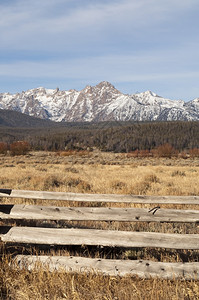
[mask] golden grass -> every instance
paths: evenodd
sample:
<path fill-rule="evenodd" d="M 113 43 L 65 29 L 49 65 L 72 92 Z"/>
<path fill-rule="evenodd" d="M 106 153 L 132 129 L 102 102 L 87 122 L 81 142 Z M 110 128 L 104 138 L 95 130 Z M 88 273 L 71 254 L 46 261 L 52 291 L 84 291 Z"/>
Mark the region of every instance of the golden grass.
<path fill-rule="evenodd" d="M 1 299 L 26 300 L 26 299 L 37 300 L 57 299 L 80 300 L 129 300 L 146 299 L 144 300 L 159 299 L 165 300 L 170 299 L 198 299 L 199 289 L 197 282 L 191 281 L 176 281 L 152 279 L 142 280 L 135 277 L 111 277 L 93 273 L 87 274 L 75 274 L 52 272 L 54 273 L 47 272 L 42 269 L 35 271 L 29 272 L 26 270 L 11 270 L 5 266 L 1 266 L 0 277 L 2 289 L 1 290 Z"/>
<path fill-rule="evenodd" d="M 103 153 L 97 152 L 66 155 L 53 153 L 33 152 L 28 155 L 15 157 L 0 156 L 0 185 L 4 188 L 89 193 L 143 194 L 148 195 L 199 195 L 199 159 L 188 159 L 142 158 L 128 157 L 124 154 Z M 47 272 L 43 269 L 31 272 L 11 268 L 9 264 L 10 260 L 10 254 L 16 254 L 19 249 L 10 250 L 6 248 L 0 251 L 1 255 L 0 266 L 0 299 L 7 299 L 89 299 L 119 300 L 132 299 L 199 299 L 199 287 L 197 281 L 190 281 L 150 279 L 145 280 L 134 277 L 112 277 L 94 273 L 86 274 L 75 274 L 52 272 Z M 110 252 L 101 251 L 94 253 L 86 249 L 60 249 L 48 251 L 31 249 L 30 254 L 36 250 L 38 254 L 63 255 L 74 255 L 108 257 L 130 259 L 140 258 L 167 261 L 181 261 L 185 259 L 192 261 L 198 261 L 198 251 L 184 251 L 180 253 L 176 251 L 164 252 L 164 249 L 156 251 L 150 249 L 126 250 L 117 252 L 106 250 Z M 54 226 L 74 226 L 106 229 L 125 230 L 154 231 L 182 233 L 198 233 L 198 227 L 193 224 L 168 224 L 121 222 L 93 222 L 67 222 L 58 224 Z M 67 206 L 72 205 L 82 205 L 82 203 L 70 203 L 66 201 L 58 202 L 35 200 L 11 199 L 0 199 L 1 203 L 18 203 Z M 122 206 L 122 204 L 102 204 L 106 205 Z M 178 208 L 183 206 L 173 205 Z M 198 209 L 198 205 L 193 207 Z"/>
<path fill-rule="evenodd" d="M 199 195 L 199 159 L 163 159 L 152 158 L 148 159 L 128 158 L 123 155 L 110 153 L 94 154 L 85 157 L 73 155 L 64 157 L 55 155 L 57 153 L 48 153 L 46 154 L 38 152 L 30 155 L 17 157 L 12 157 L 0 156 L 0 178 L 1 188 L 25 189 L 38 190 L 71 192 L 90 193 L 108 193 L 127 194 L 162 195 Z"/>

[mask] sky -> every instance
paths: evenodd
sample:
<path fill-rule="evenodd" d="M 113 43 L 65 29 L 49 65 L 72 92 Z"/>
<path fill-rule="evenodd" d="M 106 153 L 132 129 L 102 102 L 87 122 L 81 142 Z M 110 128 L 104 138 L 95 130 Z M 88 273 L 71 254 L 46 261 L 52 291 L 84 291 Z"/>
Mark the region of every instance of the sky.
<path fill-rule="evenodd" d="M 87 85 L 93 86 L 102 81 L 108 81 L 123 93 L 132 94 L 149 90 L 163 97 L 171 99 L 180 99 L 188 101 L 199 97 L 199 0 L 79 0 L 0 0 L 0 93 L 8 92 L 15 93 L 42 86 L 46 88 L 65 90 L 73 89 L 80 90 Z"/>

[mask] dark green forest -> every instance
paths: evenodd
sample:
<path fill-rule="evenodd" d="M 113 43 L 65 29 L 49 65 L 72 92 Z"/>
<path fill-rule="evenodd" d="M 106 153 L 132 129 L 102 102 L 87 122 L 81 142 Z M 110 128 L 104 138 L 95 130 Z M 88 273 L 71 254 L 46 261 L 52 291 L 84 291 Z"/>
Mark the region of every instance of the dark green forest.
<path fill-rule="evenodd" d="M 137 150 L 150 150 L 156 148 L 161 145 L 168 143 L 179 151 L 182 151 L 195 148 L 199 148 L 199 122 L 148 122 L 144 123 L 122 122 L 83 123 L 61 123 L 49 126 L 33 128 L 21 128 L 1 126 L 0 129 L 0 142 L 11 143 L 18 141 L 27 141 L 33 150 L 47 150 L 51 151 L 68 150 L 81 150 L 97 148 L 103 151 L 124 152 L 129 152 Z"/>

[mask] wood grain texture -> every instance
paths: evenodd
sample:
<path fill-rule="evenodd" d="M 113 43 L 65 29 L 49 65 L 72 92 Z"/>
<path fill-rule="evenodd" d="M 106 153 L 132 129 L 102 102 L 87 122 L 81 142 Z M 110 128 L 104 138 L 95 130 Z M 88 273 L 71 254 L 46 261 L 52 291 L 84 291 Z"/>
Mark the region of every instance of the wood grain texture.
<path fill-rule="evenodd" d="M 31 271 L 32 270 L 42 267 L 50 271 L 54 271 L 56 270 L 62 272 L 64 271 L 69 272 L 93 272 L 102 273 L 103 275 L 118 276 L 126 276 L 124 275 L 138 276 L 142 278 L 147 278 L 154 277 L 165 279 L 178 279 L 199 280 L 199 262 L 185 263 L 180 262 L 176 263 L 156 262 L 144 260 L 117 260 L 93 258 L 78 257 L 56 256 L 48 257 L 50 256 L 29 256 L 17 255 L 14 262 L 20 268 L 25 268 Z"/>
<path fill-rule="evenodd" d="M 99 246 L 122 247 L 140 247 L 161 248 L 184 249 L 199 249 L 199 234 L 173 234 L 165 233 L 143 232 L 118 231 L 110 230 L 82 229 L 41 228 L 37 227 L 13 227 L 5 234 L 0 234 L 1 241 L 7 243 L 13 243 L 51 245 L 84 245 Z"/>
<path fill-rule="evenodd" d="M 64 207 L 48 206 L 26 205 L 15 205 L 9 210 L 9 205 L 0 205 L 0 219 L 4 220 L 9 219 L 40 220 L 57 220 L 80 221 L 114 221 L 155 222 L 199 222 L 199 210 L 188 210 L 166 209 L 157 209 L 151 210 L 144 208 L 121 208 L 81 207 Z"/>
<path fill-rule="evenodd" d="M 138 203 L 159 204 L 163 203 L 166 204 L 195 204 L 193 205 L 199 204 L 199 196 L 143 196 L 135 195 L 113 194 L 89 194 L 73 193 L 55 192 L 39 191 L 17 190 L 9 190 L 9 194 L 6 189 L 1 189 L 0 193 L 0 197 L 19 198 L 31 199 L 52 200 L 72 201 L 100 202 L 115 202 Z"/>

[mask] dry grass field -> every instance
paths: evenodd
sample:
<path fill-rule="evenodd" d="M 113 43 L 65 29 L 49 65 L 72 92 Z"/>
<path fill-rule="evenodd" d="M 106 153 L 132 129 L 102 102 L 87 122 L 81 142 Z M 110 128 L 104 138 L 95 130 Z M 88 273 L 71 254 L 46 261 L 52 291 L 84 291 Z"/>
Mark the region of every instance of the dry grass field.
<path fill-rule="evenodd" d="M 189 158 L 185 159 L 179 158 L 141 158 L 129 157 L 125 154 L 103 153 L 96 151 L 90 153 L 85 151 L 81 153 L 68 153 L 32 152 L 23 156 L 0 156 L 0 183 L 1 188 L 33 190 L 91 193 L 155 195 L 199 195 L 199 158 Z M 131 259 L 137 258 L 168 261 L 198 261 L 198 251 L 180 251 L 182 252 L 147 249 L 124 250 L 118 249 L 95 249 L 83 247 L 74 249 L 70 248 L 44 249 L 26 249 L 18 247 L 8 249 L 1 245 L 0 292 L 1 299 L 81 299 L 117 300 L 142 299 L 199 299 L 199 285 L 197 281 L 168 280 L 154 279 L 140 279 L 136 277 L 112 277 L 94 273 L 86 274 L 73 274 L 53 272 L 47 272 L 41 268 L 32 272 L 10 268 L 9 261 L 16 253 L 32 253 L 56 255 L 74 255 Z M 81 227 L 88 226 L 92 228 L 123 230 L 153 231 L 177 233 L 199 233 L 199 227 L 194 224 L 161 223 L 157 224 L 153 223 L 115 222 L 79 222 L 75 221 L 51 225 L 55 226 L 77 226 Z M 18 203 L 67 206 L 88 205 L 87 204 L 63 201 L 57 202 L 37 200 L 5 199 L 0 199 L 1 203 Z M 133 207 L 147 207 L 147 204 L 124 204 Z M 120 203 L 103 204 L 105 206 L 124 206 Z M 199 208 L 187 204 L 184 208 Z M 170 207 L 181 208 L 181 205 L 170 205 Z"/>
<path fill-rule="evenodd" d="M 0 156 L 0 178 L 1 188 L 25 189 L 38 190 L 55 191 L 89 193 L 106 193 L 129 194 L 160 195 L 199 195 L 199 158 L 191 159 L 182 159 L 174 158 L 170 159 L 164 158 L 136 158 L 132 157 L 128 158 L 126 154 L 100 153 L 101 152 L 84 153 L 66 156 L 55 153 L 35 152 L 24 156 L 17 156 L 13 157 L 5 156 Z"/>

